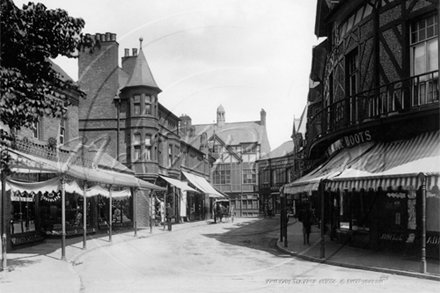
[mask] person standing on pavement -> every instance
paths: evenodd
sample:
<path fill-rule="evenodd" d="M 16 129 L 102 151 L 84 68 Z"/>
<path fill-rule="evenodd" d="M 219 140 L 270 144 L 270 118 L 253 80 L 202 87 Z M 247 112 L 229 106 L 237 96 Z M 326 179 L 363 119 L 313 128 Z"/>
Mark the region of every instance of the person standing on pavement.
<path fill-rule="evenodd" d="M 172 231 L 172 225 L 171 221 L 174 216 L 174 211 L 169 203 L 167 205 L 166 211 L 166 215 L 168 227 L 168 231 Z"/>
<path fill-rule="evenodd" d="M 301 221 L 303 225 L 303 233 L 304 245 L 310 245 L 309 240 L 311 231 L 312 221 L 312 211 L 309 202 L 304 202 L 303 205 L 299 218 L 299 221 Z"/>

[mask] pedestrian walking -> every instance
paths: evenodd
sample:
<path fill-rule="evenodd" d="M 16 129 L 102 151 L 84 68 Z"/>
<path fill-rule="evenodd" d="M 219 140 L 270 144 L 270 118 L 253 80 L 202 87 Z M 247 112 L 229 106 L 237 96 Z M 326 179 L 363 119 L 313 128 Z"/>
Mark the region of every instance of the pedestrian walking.
<path fill-rule="evenodd" d="M 304 202 L 299 216 L 299 221 L 301 221 L 303 225 L 303 235 L 304 245 L 310 245 L 309 239 L 310 237 L 311 232 L 311 228 L 313 220 L 311 207 L 309 202 Z"/>
<path fill-rule="evenodd" d="M 172 221 L 171 223 L 173 216 L 174 218 L 174 210 L 172 209 L 170 204 L 169 203 L 167 204 L 166 213 L 167 223 L 168 227 L 168 231 L 172 231 Z"/>

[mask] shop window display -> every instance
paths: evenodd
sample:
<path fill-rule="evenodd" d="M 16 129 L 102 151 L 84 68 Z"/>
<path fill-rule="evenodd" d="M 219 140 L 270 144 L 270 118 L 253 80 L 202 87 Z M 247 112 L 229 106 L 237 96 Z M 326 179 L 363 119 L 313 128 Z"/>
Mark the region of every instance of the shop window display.
<path fill-rule="evenodd" d="M 15 234 L 36 231 L 35 211 L 35 193 L 32 193 L 15 191 L 11 194 L 11 200 L 12 204 L 10 226 L 10 230 L 11 234 Z"/>

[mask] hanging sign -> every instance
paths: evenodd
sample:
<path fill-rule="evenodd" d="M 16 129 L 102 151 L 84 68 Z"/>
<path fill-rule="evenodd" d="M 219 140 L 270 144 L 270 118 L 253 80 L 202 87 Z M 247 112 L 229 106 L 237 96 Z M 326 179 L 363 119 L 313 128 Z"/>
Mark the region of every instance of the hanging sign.
<path fill-rule="evenodd" d="M 59 191 L 57 192 L 47 192 L 41 195 L 40 199 L 45 201 L 48 202 L 55 202 L 61 200 L 61 192 Z"/>

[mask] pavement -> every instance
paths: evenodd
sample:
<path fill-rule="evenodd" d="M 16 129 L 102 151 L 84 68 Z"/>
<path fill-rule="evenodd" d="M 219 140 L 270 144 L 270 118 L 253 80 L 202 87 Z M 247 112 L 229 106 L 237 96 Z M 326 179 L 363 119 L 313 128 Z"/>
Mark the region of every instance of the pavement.
<path fill-rule="evenodd" d="M 17 293 L 27 292 L 64 293 L 75 293 L 82 292 L 80 276 L 74 271 L 74 266 L 81 264 L 83 259 L 90 253 L 99 248 L 127 241 L 144 238 L 158 236 L 165 233 L 171 233 L 158 226 L 153 228 L 151 233 L 149 228 L 142 229 L 138 229 L 136 237 L 133 229 L 116 228 L 113 232 L 111 242 L 107 232 L 93 234 L 87 235 L 86 248 L 84 248 L 83 237 L 66 238 L 65 257 L 62 261 L 61 239 L 48 239 L 43 243 L 14 250 L 7 254 L 7 270 L 0 271 L 0 292 Z M 172 230 L 175 231 L 187 229 L 198 226 L 206 225 L 212 221 L 187 222 L 180 224 L 173 224 Z M 238 224 L 242 219 L 235 219 Z"/>
<path fill-rule="evenodd" d="M 427 273 L 421 273 L 421 260 L 413 256 L 404 255 L 403 253 L 392 252 L 381 250 L 364 249 L 346 245 L 332 241 L 327 235 L 325 238 L 325 257 L 321 259 L 321 238 L 320 231 L 316 226 L 312 226 L 312 232 L 310 236 L 310 245 L 303 245 L 302 223 L 290 217 L 287 229 L 287 248 L 285 241 L 281 242 L 279 238 L 277 244 L 277 248 L 287 254 L 307 260 L 332 265 L 357 269 L 375 271 L 385 273 L 414 277 L 440 281 L 440 259 L 427 258 Z"/>
<path fill-rule="evenodd" d="M 75 237 L 66 239 L 65 260 L 61 260 L 61 239 L 49 239 L 40 244 L 15 250 L 7 254 L 7 270 L 0 271 L 0 291 L 9 293 L 22 292 L 70 292 L 74 293 L 83 292 L 80 277 L 74 270 L 74 266 L 81 264 L 88 254 L 99 248 L 141 238 L 155 237 L 169 232 L 160 227 L 154 227 L 151 233 L 149 228 L 137 230 L 137 236 L 132 229 L 116 229 L 112 234 L 112 241 L 110 241 L 108 233 L 99 233 L 88 235 L 85 249 L 82 237 Z M 288 246 L 284 247 L 284 242 L 277 241 L 278 249 L 285 253 L 311 261 L 340 266 L 409 276 L 440 281 L 440 268 L 438 260 L 427 259 L 428 272 L 424 274 L 418 273 L 420 269 L 420 262 L 406 258 L 381 252 L 345 246 L 326 240 L 326 258 L 320 260 L 320 231 L 314 226 L 310 237 L 311 246 L 305 246 L 302 241 L 302 228 L 301 223 L 291 219 L 288 226 Z M 173 225 L 173 231 L 177 231 L 210 224 L 212 220 L 207 221 L 189 222 Z M 250 218 L 235 218 L 234 223 L 246 222 Z"/>

